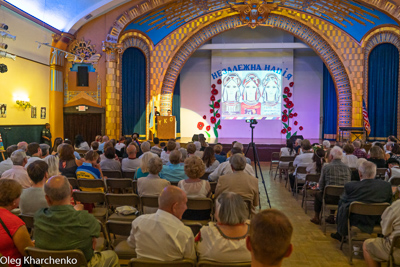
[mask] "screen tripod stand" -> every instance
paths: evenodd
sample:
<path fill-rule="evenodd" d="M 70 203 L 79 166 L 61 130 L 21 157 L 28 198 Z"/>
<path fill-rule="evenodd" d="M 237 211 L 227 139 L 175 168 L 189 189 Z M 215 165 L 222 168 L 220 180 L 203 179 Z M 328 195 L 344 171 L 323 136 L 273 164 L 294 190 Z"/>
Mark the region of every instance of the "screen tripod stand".
<path fill-rule="evenodd" d="M 259 178 L 258 176 L 257 167 L 258 167 L 260 175 L 262 179 L 262 181 L 267 198 L 268 203 L 270 208 L 271 208 L 271 204 L 270 201 L 265 182 L 262 172 L 259 159 L 258 152 L 256 146 L 254 142 L 254 128 L 255 128 L 254 124 L 257 124 L 257 121 L 254 119 L 250 120 L 246 121 L 246 122 L 250 122 L 251 134 L 251 141 L 248 146 L 245 154 L 247 157 L 247 153 L 249 152 L 250 147 L 251 147 L 253 151 L 253 155 L 255 167 L 255 173 L 257 178 Z M 260 192 L 259 194 L 259 200 L 260 198 L 259 205 L 259 206 L 261 210 L 261 205 Z"/>

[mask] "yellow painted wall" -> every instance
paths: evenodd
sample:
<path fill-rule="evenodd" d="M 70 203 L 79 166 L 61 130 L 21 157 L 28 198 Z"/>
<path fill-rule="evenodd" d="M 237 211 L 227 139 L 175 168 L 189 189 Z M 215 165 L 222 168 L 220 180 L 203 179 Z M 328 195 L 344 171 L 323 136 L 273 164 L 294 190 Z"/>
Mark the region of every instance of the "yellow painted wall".
<path fill-rule="evenodd" d="M 14 60 L 1 58 L 0 63 L 6 64 L 8 68 L 8 72 L 4 73 L 0 73 L 0 104 L 7 104 L 7 118 L 0 118 L 0 125 L 32 125 L 43 124 L 50 121 L 47 113 L 46 119 L 40 119 L 40 108 L 45 106 L 48 113 L 49 105 L 50 67 L 20 58 L 17 58 L 15 62 Z M 32 105 L 37 107 L 37 118 L 35 119 L 31 118 L 31 110 L 29 109 L 23 110 L 16 105 L 14 98 L 18 95 L 28 97 Z"/>

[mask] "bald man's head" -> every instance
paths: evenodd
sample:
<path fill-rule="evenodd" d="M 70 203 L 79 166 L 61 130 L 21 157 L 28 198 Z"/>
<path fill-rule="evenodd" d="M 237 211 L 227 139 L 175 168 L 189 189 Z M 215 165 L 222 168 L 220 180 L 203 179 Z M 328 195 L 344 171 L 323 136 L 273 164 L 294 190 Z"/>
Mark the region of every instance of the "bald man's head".
<path fill-rule="evenodd" d="M 69 200 L 71 196 L 71 186 L 68 180 L 65 176 L 58 175 L 56 176 L 52 176 L 47 182 L 44 187 L 45 195 L 49 198 L 50 202 L 59 202 L 67 200 L 69 201 Z"/>
<path fill-rule="evenodd" d="M 109 137 L 105 135 L 104 137 L 103 135 L 102 141 L 105 142 L 109 141 Z"/>
<path fill-rule="evenodd" d="M 132 156 L 134 155 L 136 156 L 137 151 L 135 146 L 133 145 L 129 145 L 127 148 L 126 153 L 127 151 L 128 156 Z"/>
<path fill-rule="evenodd" d="M 187 199 L 186 195 L 184 191 L 178 187 L 169 185 L 171 186 L 169 186 L 165 187 L 161 193 L 158 200 L 159 204 L 159 209 L 168 212 L 172 214 L 179 219 L 181 219 L 183 214 L 187 208 L 186 203 L 187 203 Z"/>

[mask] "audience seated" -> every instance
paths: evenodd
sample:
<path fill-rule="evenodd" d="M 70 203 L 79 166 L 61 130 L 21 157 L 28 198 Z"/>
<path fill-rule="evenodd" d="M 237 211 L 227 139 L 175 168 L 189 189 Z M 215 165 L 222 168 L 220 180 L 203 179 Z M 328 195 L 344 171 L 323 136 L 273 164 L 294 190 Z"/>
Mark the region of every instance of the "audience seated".
<path fill-rule="evenodd" d="M 143 154 L 139 157 L 141 159 L 144 155 L 145 154 L 149 154 L 153 156 L 157 156 L 157 155 L 151 152 L 151 144 L 147 141 L 146 141 L 141 144 L 141 149 Z"/>
<path fill-rule="evenodd" d="M 246 238 L 249 232 L 248 211 L 247 206 L 240 195 L 232 192 L 225 192 L 220 195 L 216 201 L 216 206 L 215 217 L 217 222 L 210 222 L 207 226 L 203 226 L 195 238 L 195 245 L 199 260 L 207 260 L 221 262 L 251 262 L 251 255 L 246 246 Z"/>
<path fill-rule="evenodd" d="M 128 137 L 127 137 L 124 143 L 125 145 L 121 150 L 120 152 L 116 151 L 116 152 L 119 157 L 126 158 L 128 157 L 126 150 L 128 146 L 132 143 L 132 138 Z M 140 150 L 137 147 L 136 151 Z"/>
<path fill-rule="evenodd" d="M 326 152 L 329 148 L 330 150 L 331 143 L 330 145 L 330 141 L 326 140 L 324 140 L 322 144 L 324 152 L 325 150 Z"/>
<path fill-rule="evenodd" d="M 400 145 L 398 144 L 394 144 L 392 149 L 392 153 L 391 158 L 394 158 L 400 162 Z"/>
<path fill-rule="evenodd" d="M 211 190 L 211 186 L 207 180 L 201 180 L 200 178 L 204 175 L 205 171 L 205 165 L 203 161 L 199 158 L 194 156 L 185 160 L 184 170 L 185 176 L 189 177 L 188 179 L 179 181 L 178 185 L 186 194 L 188 198 L 205 198 L 210 196 Z"/>
<path fill-rule="evenodd" d="M 184 168 L 184 166 L 180 164 L 182 155 L 180 151 L 178 150 L 173 150 L 169 155 L 169 161 L 170 163 L 166 165 L 163 165 L 162 170 L 160 173 L 160 177 L 171 182 L 178 182 L 182 180 L 184 180 L 188 178 L 185 173 Z"/>
<path fill-rule="evenodd" d="M 42 152 L 39 144 L 34 142 L 28 145 L 28 154 L 30 155 L 30 159 L 29 157 L 28 160 L 25 166 L 26 169 L 29 165 L 29 164 L 37 160 L 41 160 Z"/>
<path fill-rule="evenodd" d="M 142 177 L 146 177 L 149 173 L 149 160 L 154 157 L 148 154 L 142 158 L 140 163 L 140 167 L 138 168 L 137 169 L 135 173 L 135 179 L 138 179 Z"/>
<path fill-rule="evenodd" d="M 196 145 L 195 147 L 194 143 L 189 143 L 186 148 L 187 149 L 188 157 L 190 157 L 194 155 L 196 151 Z"/>
<path fill-rule="evenodd" d="M 121 171 L 121 164 L 118 159 L 117 161 L 116 159 L 115 150 L 113 146 L 106 147 L 104 153 L 105 159 L 100 161 L 100 166 L 102 170 L 107 171 Z"/>
<path fill-rule="evenodd" d="M 56 137 L 58 138 L 55 138 L 52 149 L 50 154 L 53 155 L 57 155 L 57 150 L 59 145 L 63 143 L 63 139 L 60 137 Z"/>
<path fill-rule="evenodd" d="M 296 154 L 296 152 L 293 146 L 293 144 L 292 140 L 288 139 L 286 141 L 286 147 L 282 147 L 280 150 L 280 154 L 279 155 L 280 157 L 285 156 L 295 156 Z M 289 164 L 289 162 L 279 162 L 279 167 L 283 167 L 283 166 L 287 167 Z"/>
<path fill-rule="evenodd" d="M 324 149 L 320 148 L 315 151 L 313 156 L 312 159 L 313 162 L 308 165 L 306 169 L 307 174 L 320 174 L 323 166 L 325 162 L 325 153 Z"/>
<path fill-rule="evenodd" d="M 28 166 L 27 170 L 29 177 L 33 182 L 32 187 L 23 190 L 20 199 L 19 206 L 21 213 L 25 215 L 29 215 L 33 216 L 39 209 L 48 207 L 48 205 L 45 196 L 44 189 L 44 185 L 48 178 L 48 166 L 46 162 L 42 161 L 36 161 Z"/>
<path fill-rule="evenodd" d="M 183 163 L 186 159 L 187 157 L 188 159 L 187 150 L 184 148 L 180 148 L 179 151 L 180 151 L 182 155 L 180 160 L 180 164 L 183 165 L 184 165 Z"/>
<path fill-rule="evenodd" d="M 399 165 L 400 165 L 399 161 L 393 158 L 389 158 L 387 162 L 388 166 L 388 168 L 385 174 L 385 181 L 390 181 L 388 180 L 392 177 L 400 177 L 400 169 Z"/>
<path fill-rule="evenodd" d="M 161 142 L 160 144 L 160 148 L 162 149 L 163 152 L 166 148 L 166 143 L 165 142 Z"/>
<path fill-rule="evenodd" d="M 12 168 L 4 172 L 1 177 L 3 179 L 11 179 L 15 180 L 21 185 L 23 189 L 31 187 L 33 184 L 32 180 L 29 177 L 27 172 L 25 168 L 27 161 L 26 155 L 24 151 L 22 150 L 15 150 L 11 155 L 11 159 L 13 163 L 13 164 Z"/>
<path fill-rule="evenodd" d="M 138 192 L 139 196 L 158 196 L 163 189 L 171 183 L 167 180 L 159 178 L 159 173 L 162 169 L 163 166 L 160 158 L 147 155 L 152 158 L 150 158 L 148 162 L 148 168 L 149 174 L 145 177 L 139 178 L 137 182 Z"/>
<path fill-rule="evenodd" d="M 311 145 L 310 141 L 306 139 L 303 139 L 301 143 L 301 147 L 299 151 L 300 152 L 298 156 L 294 159 L 293 165 L 296 169 L 295 169 L 294 173 L 289 175 L 290 183 L 292 190 L 294 190 L 295 182 L 295 178 L 297 175 L 297 179 L 302 183 L 304 183 L 306 175 L 307 174 L 297 174 L 297 169 L 299 167 L 307 167 L 311 164 L 313 163 L 313 158 L 314 154 Z"/>
<path fill-rule="evenodd" d="M 340 240 L 342 236 L 346 236 L 348 232 L 347 225 L 348 212 L 350 204 L 354 201 L 357 201 L 367 203 L 381 203 L 386 202 L 390 203 L 392 198 L 392 191 L 390 183 L 375 178 L 376 174 L 376 165 L 371 162 L 363 162 L 360 166 L 359 171 L 360 181 L 353 181 L 349 182 L 344 185 L 344 192 L 340 199 L 338 208 L 337 221 L 337 233 L 330 235 L 334 238 Z M 362 231 L 368 233 L 372 233 L 374 225 L 380 222 L 380 216 L 369 216 L 354 214 L 351 217 L 351 225 L 357 226 Z"/>
<path fill-rule="evenodd" d="M 102 170 L 100 165 L 98 162 L 99 154 L 93 150 L 89 150 L 85 155 L 85 162 L 81 163 L 83 164 L 77 168 L 76 173 L 76 177 L 79 179 L 102 179 L 103 177 Z"/>
<path fill-rule="evenodd" d="M 213 148 L 209 147 L 205 147 L 202 159 L 205 164 L 205 172 L 210 173 L 214 171 L 219 165 L 220 164 L 219 162 L 215 157 Z"/>
<path fill-rule="evenodd" d="M 293 226 L 287 217 L 281 212 L 274 209 L 268 209 L 262 211 L 254 216 L 251 221 L 249 235 L 247 236 L 246 243 L 248 249 L 251 253 L 252 263 L 251 267 L 281 267 L 283 259 L 289 257 L 293 250 L 293 246 L 291 243 L 291 239 L 293 231 Z"/>
<path fill-rule="evenodd" d="M 73 149 L 73 154 L 76 160 L 80 160 L 81 158 L 80 154 L 76 151 L 74 150 Z M 66 139 L 63 141 L 63 144 L 67 144 L 72 146 L 72 142 L 70 140 Z M 58 147 L 61 149 L 61 146 Z M 59 152 L 58 154 L 60 154 Z"/>
<path fill-rule="evenodd" d="M 160 143 L 159 138 L 153 138 L 153 140 L 154 146 L 150 148 L 152 149 L 150 151 L 155 154 L 159 156 L 160 158 L 162 151 L 162 150 L 160 146 Z"/>
<path fill-rule="evenodd" d="M 115 146 L 116 147 L 114 147 L 118 155 L 118 151 L 119 153 L 124 146 L 125 148 L 125 143 L 124 143 L 126 139 L 123 135 L 122 138 L 121 136 L 118 142 Z"/>
<path fill-rule="evenodd" d="M 319 217 L 322 207 L 322 203 L 323 193 L 326 185 L 330 185 L 343 186 L 351 180 L 351 171 L 349 167 L 342 162 L 343 152 L 341 148 L 336 146 L 330 150 L 329 159 L 329 164 L 324 164 L 321 171 L 321 176 L 319 182 L 319 190 L 315 195 L 314 209 L 315 213 L 314 218 L 311 219 L 311 222 L 318 224 L 320 223 Z M 326 204 L 337 204 L 339 200 L 338 198 L 329 195 L 326 199 Z M 333 215 L 332 214 L 329 220 L 331 223 L 333 219 Z"/>
<path fill-rule="evenodd" d="M 343 150 L 345 153 L 345 155 L 343 155 L 342 162 L 348 166 L 350 168 L 356 168 L 356 164 L 358 157 L 353 154 L 354 152 L 354 146 L 351 144 L 346 144 L 343 149 Z"/>
<path fill-rule="evenodd" d="M 294 148 L 297 154 L 301 154 L 301 151 L 300 151 L 302 139 L 296 139 L 294 146 Z"/>
<path fill-rule="evenodd" d="M 34 234 L 35 246 L 42 249 L 55 250 L 59 250 L 80 249 L 84 254 L 89 266 L 119 266 L 118 258 L 115 252 L 110 250 L 99 252 L 94 251 L 96 239 L 100 234 L 100 225 L 94 216 L 83 210 L 83 206 L 81 204 L 74 207 L 70 205 L 72 190 L 67 178 L 62 176 L 55 176 L 50 178 L 44 187 L 45 195 L 49 208 L 45 208 L 38 211 L 34 217 L 35 220 L 34 225 L 35 229 Z"/>
<path fill-rule="evenodd" d="M 386 168 L 385 154 L 384 153 L 383 149 L 378 146 L 373 146 L 370 150 L 370 156 L 367 160 L 374 163 L 377 167 L 378 168 Z"/>
<path fill-rule="evenodd" d="M 213 149 L 214 149 L 215 156 L 219 163 L 221 163 L 225 162 L 227 158 L 225 157 L 227 156 L 220 154 L 222 153 L 222 149 L 223 149 L 222 145 L 218 144 L 216 144 Z"/>
<path fill-rule="evenodd" d="M 161 155 L 162 163 L 165 164 L 169 163 L 169 154 L 176 149 L 176 145 L 175 141 L 169 140 L 166 147 L 167 147 L 167 151 L 162 151 Z"/>
<path fill-rule="evenodd" d="M 98 150 L 99 144 L 97 141 L 93 141 L 92 143 L 91 141 L 91 150 L 92 150 L 99 154 L 99 155 L 103 154 Z"/>
<path fill-rule="evenodd" d="M 392 150 L 395 143 L 390 141 L 386 143 L 384 147 L 385 151 L 385 154 L 386 160 L 391 157 L 392 153 Z"/>
<path fill-rule="evenodd" d="M 105 143 L 109 141 L 109 137 L 105 135 L 104 137 L 103 135 L 101 142 L 100 140 L 99 149 L 103 154 L 104 152 L 104 147 Z"/>
<path fill-rule="evenodd" d="M 44 160 L 50 155 L 49 150 L 50 150 L 50 146 L 47 144 L 41 144 L 39 145 L 42 152 L 42 155 L 39 157 Z"/>
<path fill-rule="evenodd" d="M 159 208 L 156 213 L 147 215 L 141 215 L 132 222 L 132 226 L 131 233 L 127 241 L 130 246 L 135 249 L 138 258 L 146 258 L 163 261 L 169 261 L 178 260 L 186 258 L 196 260 L 196 255 L 194 245 L 194 237 L 190 228 L 186 226 L 180 221 L 186 209 L 187 198 L 184 192 L 179 188 L 175 186 L 169 186 L 163 189 L 159 197 Z M 153 161 L 159 158 L 152 158 Z"/>
<path fill-rule="evenodd" d="M 25 150 L 23 151 L 28 152 L 28 143 L 24 141 L 22 141 L 17 144 L 18 149 Z"/>
<path fill-rule="evenodd" d="M 135 157 L 137 153 L 136 146 L 132 144 L 130 144 L 126 149 L 128 156 L 127 158 L 123 158 L 121 164 L 123 173 L 124 172 L 129 172 L 136 171 L 136 169 L 140 167 L 141 161 L 141 159 Z"/>
<path fill-rule="evenodd" d="M 253 176 L 248 174 L 244 171 L 247 164 L 244 156 L 240 153 L 236 153 L 231 156 L 229 162 L 234 173 L 229 173 L 224 175 L 219 178 L 215 193 L 215 197 L 217 197 L 222 193 L 226 191 L 234 192 L 242 196 L 243 198 L 252 201 L 253 207 L 258 206 L 259 202 L 259 198 L 258 179 Z"/>
<path fill-rule="evenodd" d="M 384 262 L 388 260 L 388 255 L 389 255 L 392 242 L 393 238 L 400 233 L 400 200 L 397 200 L 389 207 L 385 210 L 381 217 L 382 219 L 380 223 L 382 229 L 382 233 L 383 237 L 373 238 L 365 240 L 363 244 L 363 254 L 368 267 L 380 266 L 380 262 Z M 400 264 L 400 250 L 395 248 L 393 252 L 394 262 L 396 265 Z"/>
<path fill-rule="evenodd" d="M 83 136 L 78 134 L 78 135 L 75 136 L 74 147 L 74 149 L 79 150 L 90 150 L 90 148 L 87 142 L 85 141 L 84 140 Z"/>
<path fill-rule="evenodd" d="M 367 159 L 367 155 L 365 151 L 361 149 L 361 142 L 359 141 L 355 141 L 353 142 L 354 150 L 353 154 L 358 158 L 363 158 Z"/>
<path fill-rule="evenodd" d="M 30 238 L 30 236 L 24 222 L 17 216 L 11 213 L 12 210 L 18 207 L 22 188 L 18 182 L 8 179 L 0 179 L 0 253 L 3 257 L 10 258 L 7 262 L 9 267 L 18 267 L 22 266 L 23 260 L 23 255 L 25 255 L 25 248 L 34 246 Z M 22 264 L 17 264 L 19 260 Z"/>
<path fill-rule="evenodd" d="M 215 171 L 210 174 L 208 178 L 211 181 L 218 181 L 218 180 L 220 176 L 232 173 L 231 163 L 228 161 L 225 162 L 220 164 L 215 170 Z M 254 170 L 252 166 L 246 162 L 246 166 L 245 167 L 244 172 L 252 176 L 256 176 Z M 242 155 L 242 150 L 237 147 L 232 148 L 232 149 L 230 154 L 233 155 L 238 154 Z"/>
<path fill-rule="evenodd" d="M 233 148 L 237 148 L 241 149 L 242 154 L 244 155 L 243 151 L 244 149 L 243 144 L 239 142 L 235 142 L 233 145 Z M 249 158 L 245 157 L 246 158 L 246 162 L 249 164 L 251 164 L 251 160 Z M 227 161 L 229 161 L 229 157 L 228 156 Z"/>
<path fill-rule="evenodd" d="M 78 167 L 82 165 L 82 161 L 75 158 L 74 154 L 74 150 L 72 146 L 68 144 L 64 144 L 59 146 L 60 150 L 59 155 L 60 162 L 59 160 L 59 170 L 61 174 L 67 177 L 75 177 L 76 179 L 76 171 Z"/>
<path fill-rule="evenodd" d="M 199 140 L 201 147 L 200 146 L 200 151 L 204 151 L 206 147 L 207 148 L 209 146 L 207 142 L 206 144 L 206 139 L 204 135 L 205 134 L 199 134 L 198 140 Z"/>
<path fill-rule="evenodd" d="M 7 155 L 7 159 L 0 162 L 0 177 L 6 171 L 12 168 L 13 164 L 12 160 L 11 159 L 11 154 L 18 149 L 18 146 L 16 145 L 12 145 L 6 148 L 8 149 L 6 151 Z"/>

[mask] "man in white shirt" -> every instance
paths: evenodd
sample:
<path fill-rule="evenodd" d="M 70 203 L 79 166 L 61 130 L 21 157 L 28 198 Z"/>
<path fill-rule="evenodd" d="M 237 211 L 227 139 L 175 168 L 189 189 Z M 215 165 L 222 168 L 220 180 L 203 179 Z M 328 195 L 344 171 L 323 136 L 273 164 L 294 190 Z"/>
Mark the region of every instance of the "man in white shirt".
<path fill-rule="evenodd" d="M 141 159 L 137 158 L 136 159 L 137 150 L 136 152 L 136 147 L 133 145 L 128 145 L 126 152 L 127 152 L 128 156 L 128 158 L 126 158 L 122 159 L 122 167 L 121 167 L 123 172 L 129 172 L 136 171 L 136 169 L 140 167 Z"/>
<path fill-rule="evenodd" d="M 28 144 L 28 152 L 31 156 L 28 160 L 25 166 L 26 169 L 32 162 L 33 162 L 37 160 L 43 160 L 41 159 L 42 153 L 42 151 L 39 144 L 35 142 Z"/>
<path fill-rule="evenodd" d="M 240 148 L 242 152 L 243 155 L 243 148 L 244 150 L 243 144 L 239 142 L 235 142 L 235 145 L 234 143 L 233 148 Z M 251 160 L 247 157 L 244 158 L 246 158 L 246 162 L 249 164 L 251 164 Z M 228 158 L 225 160 L 229 162 L 229 158 Z"/>
<path fill-rule="evenodd" d="M 12 153 L 18 149 L 17 145 L 12 145 L 6 148 L 8 149 L 6 151 L 8 159 L 7 157 L 7 159 L 0 162 L 0 177 L 6 171 L 12 168 L 13 164 L 11 158 L 10 158 Z"/>
<path fill-rule="evenodd" d="M 9 170 L 3 173 L 1 178 L 12 179 L 13 179 L 20 183 L 23 189 L 30 188 L 33 184 L 32 180 L 29 177 L 27 172 L 25 168 L 27 161 L 26 157 L 26 153 L 22 150 L 17 150 L 12 153 L 11 158 L 11 159 L 13 163 L 13 167 Z"/>
<path fill-rule="evenodd" d="M 142 143 L 140 147 L 141 147 L 142 152 L 143 154 L 138 158 L 141 159 L 146 153 L 149 154 L 150 154 L 155 157 L 158 156 L 150 151 L 151 150 L 151 146 L 149 142 L 147 141 L 146 141 Z"/>
<path fill-rule="evenodd" d="M 313 153 L 311 144 L 309 140 L 305 139 L 301 141 L 301 147 L 299 151 L 301 151 L 298 156 L 294 159 L 293 165 L 296 169 L 294 173 L 290 175 L 289 174 L 290 184 L 293 191 L 294 189 L 295 183 L 295 179 L 296 175 L 297 175 L 297 179 L 303 181 L 304 183 L 306 174 L 297 174 L 297 168 L 298 167 L 306 167 L 313 162 L 312 158 L 313 158 L 314 153 Z"/>
<path fill-rule="evenodd" d="M 387 162 L 388 166 L 388 168 L 385 174 L 385 181 L 389 181 L 390 178 L 395 177 L 400 177 L 400 172 L 399 161 L 398 161 L 394 158 L 389 158 Z"/>
<path fill-rule="evenodd" d="M 233 173 L 231 165 L 228 160 L 227 161 L 222 163 L 208 176 L 209 181 L 217 182 L 220 176 L 228 174 Z M 247 163 L 245 168 L 243 171 L 248 174 L 255 177 L 255 173 L 252 166 L 251 165 Z M 237 147 L 233 147 L 231 151 L 231 157 L 235 154 L 242 154 L 242 150 L 241 149 Z"/>
<path fill-rule="evenodd" d="M 125 147 L 125 143 L 124 145 L 125 140 L 126 140 L 124 136 L 122 136 L 119 140 L 119 142 L 115 145 L 115 149 L 119 151 L 121 151 L 121 149 Z"/>
<path fill-rule="evenodd" d="M 129 245 L 136 250 L 137 258 L 146 258 L 163 261 L 170 261 L 184 259 L 196 259 L 196 255 L 194 245 L 194 237 L 190 228 L 184 225 L 181 221 L 182 216 L 186 209 L 187 198 L 185 193 L 179 188 L 175 186 L 167 186 L 161 193 L 159 197 L 159 208 L 156 213 L 152 214 L 142 215 L 133 221 L 131 233 L 127 240 Z"/>

